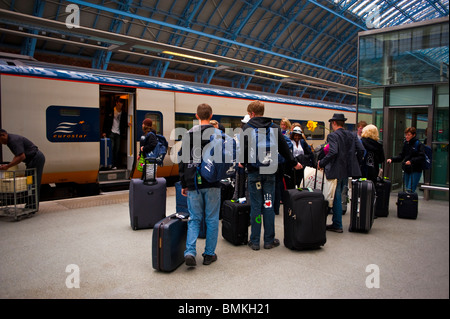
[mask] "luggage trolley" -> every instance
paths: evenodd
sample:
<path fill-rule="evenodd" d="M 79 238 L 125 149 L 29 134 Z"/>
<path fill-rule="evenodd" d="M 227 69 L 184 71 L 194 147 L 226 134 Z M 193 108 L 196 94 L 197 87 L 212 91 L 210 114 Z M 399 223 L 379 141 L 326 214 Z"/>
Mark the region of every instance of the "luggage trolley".
<path fill-rule="evenodd" d="M 8 171 L 0 171 L 0 216 L 13 217 L 16 221 L 26 217 L 29 217 L 39 210 L 38 193 L 38 188 L 35 168 L 18 170 Z"/>

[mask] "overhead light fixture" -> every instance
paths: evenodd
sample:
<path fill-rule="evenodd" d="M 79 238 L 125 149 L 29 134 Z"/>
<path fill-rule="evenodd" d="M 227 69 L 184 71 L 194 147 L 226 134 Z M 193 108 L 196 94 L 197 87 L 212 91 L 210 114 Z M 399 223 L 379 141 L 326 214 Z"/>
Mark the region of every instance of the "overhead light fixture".
<path fill-rule="evenodd" d="M 277 73 L 261 70 L 255 70 L 255 72 L 257 72 L 271 75 L 280 77 L 287 78 L 290 76 L 286 75 L 285 75 Z"/>
<path fill-rule="evenodd" d="M 170 55 L 180 56 L 181 57 L 193 59 L 208 62 L 215 63 L 218 61 L 209 59 L 199 57 L 191 56 L 192 55 L 187 55 L 170 51 L 163 51 L 162 53 Z"/>

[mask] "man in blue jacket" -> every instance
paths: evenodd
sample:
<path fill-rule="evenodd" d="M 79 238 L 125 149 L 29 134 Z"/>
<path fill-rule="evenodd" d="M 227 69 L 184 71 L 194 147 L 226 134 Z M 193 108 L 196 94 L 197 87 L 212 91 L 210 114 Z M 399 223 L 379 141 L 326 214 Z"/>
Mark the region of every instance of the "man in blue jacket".
<path fill-rule="evenodd" d="M 333 213 L 332 224 L 327 226 L 327 230 L 343 233 L 341 195 L 343 189 L 348 183 L 348 177 L 361 177 L 360 164 L 364 155 L 365 150 L 355 133 L 344 129 L 344 125 L 347 118 L 341 113 L 335 113 L 330 120 L 333 132 L 328 135 L 327 140 L 329 144 L 329 152 L 324 158 L 319 161 L 318 166 L 319 169 L 324 168 L 327 179 L 336 179 L 338 180 L 333 203 Z"/>

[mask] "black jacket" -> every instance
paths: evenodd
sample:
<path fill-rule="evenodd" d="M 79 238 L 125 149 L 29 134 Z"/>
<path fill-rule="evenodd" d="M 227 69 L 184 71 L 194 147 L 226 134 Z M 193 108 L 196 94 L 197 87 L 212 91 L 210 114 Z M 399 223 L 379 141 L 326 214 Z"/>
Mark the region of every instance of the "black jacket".
<path fill-rule="evenodd" d="M 141 155 L 144 154 L 144 156 L 149 153 L 153 151 L 156 146 L 158 142 L 158 140 L 155 134 L 157 133 L 153 130 L 145 135 L 142 135 L 140 141 L 140 148 L 144 147 L 142 151 L 140 151 Z"/>
<path fill-rule="evenodd" d="M 109 108 L 105 113 L 105 115 L 103 127 L 103 133 L 106 133 L 107 136 L 110 136 L 114 118 L 114 108 Z M 120 131 L 120 135 L 122 138 L 127 136 L 128 120 L 127 112 L 126 112 L 125 108 L 122 108 L 122 112 L 121 114 L 119 127 Z"/>
<path fill-rule="evenodd" d="M 418 147 L 415 146 L 418 139 L 415 137 L 408 142 L 405 140 L 401 153 L 397 156 L 392 157 L 392 162 L 402 162 L 402 168 L 405 173 L 420 172 L 422 171 L 423 164 L 425 160 L 425 155 L 422 143 L 418 142 Z M 411 161 L 411 165 L 405 165 L 406 161 Z"/>
<path fill-rule="evenodd" d="M 187 132 L 182 141 L 182 146 L 178 154 L 181 158 L 179 165 L 179 175 L 182 188 L 187 188 L 191 190 L 215 187 L 220 187 L 220 182 L 212 183 L 207 182 L 206 179 L 202 178 L 200 183 L 198 183 L 197 176 L 197 167 L 200 165 L 203 148 L 211 141 L 209 139 L 201 139 L 201 145 L 194 145 L 194 133 L 200 131 L 201 137 L 206 129 L 214 129 L 213 125 L 197 125 Z M 183 162 L 185 157 L 190 159 L 186 162 Z M 196 160 L 194 162 L 194 156 Z"/>
<path fill-rule="evenodd" d="M 320 167 L 325 169 L 325 174 L 328 179 L 344 179 L 350 177 L 360 177 L 361 175 L 360 164 L 362 161 L 364 154 L 364 148 L 362 144 L 358 139 L 356 133 L 340 128 L 328 135 L 327 140 L 329 144 L 329 152 L 320 162 Z"/>
<path fill-rule="evenodd" d="M 385 158 L 383 147 L 381 143 L 370 138 L 361 138 L 361 141 L 366 151 L 361 168 L 362 177 L 364 177 L 375 182 L 376 182 L 379 171 L 380 165 L 384 162 Z"/>
<path fill-rule="evenodd" d="M 243 129 L 244 133 L 247 129 L 252 130 L 255 128 L 264 128 L 268 129 L 272 125 L 272 128 L 278 130 L 278 153 L 286 160 L 285 164 L 287 169 L 290 169 L 297 165 L 297 160 L 293 156 L 292 152 L 290 151 L 289 147 L 282 134 L 280 127 L 272 122 L 272 119 L 267 117 L 255 117 L 250 119 L 248 123 L 244 125 L 242 129 Z M 248 138 L 249 134 L 244 134 L 244 163 L 241 164 L 248 164 Z M 254 167 L 251 165 L 247 165 L 248 171 L 249 173 L 258 171 L 258 168 Z"/>

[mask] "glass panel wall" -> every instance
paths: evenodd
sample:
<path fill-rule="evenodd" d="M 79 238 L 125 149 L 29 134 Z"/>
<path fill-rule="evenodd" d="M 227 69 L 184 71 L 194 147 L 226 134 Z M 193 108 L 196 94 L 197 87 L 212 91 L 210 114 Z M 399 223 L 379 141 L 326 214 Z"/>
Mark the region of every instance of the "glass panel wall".
<path fill-rule="evenodd" d="M 368 87 L 382 85 L 405 85 L 423 83 L 432 83 L 448 81 L 449 49 L 449 27 L 448 22 L 439 24 L 377 34 L 360 37 L 359 46 L 359 87 Z"/>
<path fill-rule="evenodd" d="M 386 30 L 382 29 L 362 32 L 358 35 L 358 79 L 357 122 L 362 120 L 374 124 L 379 128 L 380 136 L 386 153 L 392 153 L 397 151 L 396 144 L 401 143 L 404 125 L 415 126 L 418 131 L 417 137 L 425 144 L 430 145 L 433 151 L 432 168 L 423 172 L 423 182 L 435 186 L 449 187 L 448 151 L 449 133 L 449 90 L 448 86 L 449 68 L 449 25 L 448 18 L 438 20 L 399 26 Z M 440 191 L 431 191 L 431 198 L 448 199 L 450 194 Z M 392 177 L 401 186 L 400 173 L 398 182 L 394 173 Z M 394 139 L 398 135 L 399 141 Z"/>

